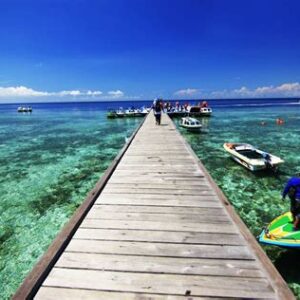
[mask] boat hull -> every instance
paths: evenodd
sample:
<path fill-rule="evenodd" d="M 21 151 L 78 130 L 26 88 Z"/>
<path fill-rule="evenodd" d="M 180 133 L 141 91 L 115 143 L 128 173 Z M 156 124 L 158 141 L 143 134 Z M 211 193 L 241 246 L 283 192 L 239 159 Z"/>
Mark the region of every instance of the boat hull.
<path fill-rule="evenodd" d="M 268 161 L 263 157 L 266 153 L 260 150 L 259 150 L 248 144 L 243 144 L 225 143 L 223 146 L 226 151 L 231 155 L 232 159 L 238 163 L 251 171 L 260 171 L 270 169 L 276 170 L 279 165 L 284 162 L 279 157 L 269 154 L 270 160 Z M 245 147 L 244 151 L 249 151 L 252 155 L 245 156 L 246 154 L 243 155 L 234 149 L 238 149 L 238 147 Z"/>
<path fill-rule="evenodd" d="M 266 229 L 263 230 L 259 237 L 259 242 L 268 245 L 272 245 L 287 248 L 300 248 L 300 230 L 293 230 L 292 216 L 290 212 L 286 212 L 275 219 L 268 225 Z"/>
<path fill-rule="evenodd" d="M 254 171 L 263 170 L 267 168 L 264 166 L 254 166 L 249 164 L 245 161 L 233 155 L 231 155 L 231 158 L 238 163 L 251 171 Z"/>
<path fill-rule="evenodd" d="M 183 125 L 180 125 L 181 127 L 186 129 L 187 130 L 191 132 L 197 132 L 201 131 L 201 128 L 203 127 L 187 127 Z"/>

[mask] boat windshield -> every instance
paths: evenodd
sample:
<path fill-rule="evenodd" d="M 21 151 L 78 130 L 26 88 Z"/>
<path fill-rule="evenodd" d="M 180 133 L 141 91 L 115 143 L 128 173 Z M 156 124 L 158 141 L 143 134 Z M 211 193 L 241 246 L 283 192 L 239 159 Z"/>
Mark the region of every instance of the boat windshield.
<path fill-rule="evenodd" d="M 261 154 L 255 150 L 249 149 L 245 149 L 241 150 L 236 150 L 238 153 L 250 159 L 259 159 L 263 158 L 262 154 Z"/>

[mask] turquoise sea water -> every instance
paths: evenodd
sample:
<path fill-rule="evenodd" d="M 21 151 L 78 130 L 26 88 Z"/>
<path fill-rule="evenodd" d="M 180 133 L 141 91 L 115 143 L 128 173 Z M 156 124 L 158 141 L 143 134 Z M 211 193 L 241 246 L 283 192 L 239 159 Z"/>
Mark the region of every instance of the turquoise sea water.
<path fill-rule="evenodd" d="M 105 114 L 105 108 L 98 104 L 73 105 L 33 105 L 33 114 L 17 113 L 15 106 L 2 106 L 0 116 L 0 280 L 1 284 L 0 299 L 7 299 L 18 287 L 26 275 L 32 268 L 54 238 L 59 230 L 81 203 L 125 143 L 125 139 L 130 136 L 142 119 L 129 119 L 107 120 Z"/>
<path fill-rule="evenodd" d="M 289 201 L 282 202 L 281 193 L 285 184 L 289 177 L 300 172 L 300 105 L 262 106 L 234 107 L 215 108 L 212 118 L 201 118 L 206 133 L 187 133 L 182 127 L 180 130 L 217 183 L 255 236 L 259 235 L 262 228 L 278 215 L 289 210 Z M 253 173 L 232 160 L 223 148 L 223 142 L 245 142 L 256 146 L 261 149 L 274 154 L 284 159 L 285 163 L 280 167 L 280 171 L 275 175 L 271 173 Z M 300 298 L 300 252 L 264 246 L 265 250 L 296 295 Z M 275 119 L 279 117 L 283 118 L 285 122 L 283 126 L 276 125 Z M 265 126 L 260 125 L 262 121 L 266 122 Z M 178 126 L 179 120 L 175 120 Z"/>
<path fill-rule="evenodd" d="M 124 143 L 141 121 L 141 119 L 123 119 L 109 120 L 104 116 L 108 107 L 127 107 L 129 103 L 73 103 L 69 104 L 33 104 L 33 114 L 20 114 L 16 112 L 17 105 L 0 105 L 0 280 L 1 284 L 0 299 L 6 299 L 10 297 L 46 249 L 63 225 L 77 208 L 120 150 Z M 265 99 L 258 101 L 232 100 L 210 101 L 214 111 L 212 118 L 201 118 L 206 133 L 192 134 L 179 129 L 191 145 L 214 179 L 224 192 L 255 236 L 259 234 L 262 227 L 278 215 L 289 209 L 289 204 L 281 201 L 281 191 L 287 179 L 300 170 L 299 136 L 300 130 L 300 106 L 296 104 L 286 104 L 291 101 Z M 285 162 L 277 175 L 261 173 L 255 174 L 235 163 L 223 149 L 223 142 L 247 142 L 283 158 Z M 263 247 L 296 294 L 300 295 L 299 251 L 292 252 L 273 247 Z M 275 119 L 279 116 L 286 121 L 282 127 L 275 124 Z M 260 125 L 261 121 L 266 121 L 265 127 Z M 177 126 L 179 120 L 174 119 Z"/>

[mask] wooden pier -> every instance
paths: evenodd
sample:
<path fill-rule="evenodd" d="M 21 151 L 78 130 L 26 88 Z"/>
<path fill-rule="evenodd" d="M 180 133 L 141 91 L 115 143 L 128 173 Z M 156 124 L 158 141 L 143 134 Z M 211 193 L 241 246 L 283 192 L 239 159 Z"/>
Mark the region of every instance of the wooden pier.
<path fill-rule="evenodd" d="M 124 150 L 98 187 L 98 194 L 93 190 L 84 209 L 80 209 L 51 247 L 17 292 L 13 299 L 33 298 L 40 299 L 205 299 L 219 298 L 294 299 L 293 295 L 286 284 L 220 190 L 213 181 L 199 160 L 172 123 L 168 116 L 163 115 L 161 127 L 156 125 L 151 112 L 128 146 Z M 82 210 L 88 211 L 86 217 Z"/>

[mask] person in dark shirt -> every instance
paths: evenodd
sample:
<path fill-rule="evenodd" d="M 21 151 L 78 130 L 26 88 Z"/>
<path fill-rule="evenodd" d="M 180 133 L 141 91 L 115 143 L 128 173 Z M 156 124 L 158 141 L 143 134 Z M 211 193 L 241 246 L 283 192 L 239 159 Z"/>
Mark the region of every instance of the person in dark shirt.
<path fill-rule="evenodd" d="M 156 121 L 156 125 L 160 125 L 161 123 L 161 115 L 163 107 L 163 104 L 161 99 L 157 99 L 159 100 L 156 100 L 156 102 L 154 106 L 154 113 Z"/>
<path fill-rule="evenodd" d="M 286 184 L 282 194 L 282 199 L 284 200 L 287 194 L 289 196 L 290 200 L 291 206 L 290 210 L 293 218 L 294 230 L 298 230 L 299 229 L 300 221 L 300 174 L 297 175 L 299 176 L 290 178 Z"/>

